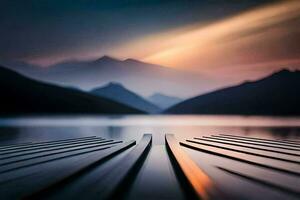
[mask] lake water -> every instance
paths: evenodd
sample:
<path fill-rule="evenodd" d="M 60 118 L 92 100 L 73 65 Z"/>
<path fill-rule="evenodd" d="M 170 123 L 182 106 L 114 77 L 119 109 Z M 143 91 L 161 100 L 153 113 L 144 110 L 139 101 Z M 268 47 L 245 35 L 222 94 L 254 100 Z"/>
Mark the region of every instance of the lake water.
<path fill-rule="evenodd" d="M 227 134 L 285 140 L 300 140 L 300 118 L 262 117 L 220 116 L 164 116 L 159 115 L 155 116 L 82 116 L 66 117 L 62 116 L 52 117 L 38 117 L 0 118 L 0 145 L 31 142 L 45 141 L 95 135 L 107 138 L 126 141 L 133 139 L 139 141 L 144 133 L 151 133 L 153 136 L 153 143 L 151 151 L 139 173 L 128 195 L 127 199 L 159 199 L 162 197 L 165 199 L 185 199 L 179 183 L 176 178 L 166 151 L 164 137 L 166 133 L 173 133 L 179 141 L 207 135 Z M 251 176 L 264 176 L 271 178 L 276 182 L 280 181 L 290 185 L 300 185 L 299 178 L 266 170 L 235 161 L 230 160 L 183 148 L 194 161 L 223 189 L 228 193 L 234 194 L 237 199 L 293 199 L 293 196 L 287 196 L 279 191 L 258 186 L 250 181 L 241 179 L 218 169 L 218 167 L 226 166 L 236 170 L 251 174 Z M 73 185 L 74 189 L 82 187 L 79 185 Z"/>
<path fill-rule="evenodd" d="M 196 136 L 216 134 L 222 133 L 262 137 L 277 139 L 300 139 L 300 118 L 261 117 L 222 116 L 161 116 L 99 116 L 53 117 L 37 117 L 15 118 L 0 118 L 0 144 L 21 143 L 29 141 L 39 141 L 61 139 L 84 136 L 97 135 L 110 138 L 126 140 L 133 139 L 139 139 L 143 133 L 153 133 L 154 144 L 164 144 L 163 138 L 165 133 L 171 133 L 180 138 L 184 138 Z"/>

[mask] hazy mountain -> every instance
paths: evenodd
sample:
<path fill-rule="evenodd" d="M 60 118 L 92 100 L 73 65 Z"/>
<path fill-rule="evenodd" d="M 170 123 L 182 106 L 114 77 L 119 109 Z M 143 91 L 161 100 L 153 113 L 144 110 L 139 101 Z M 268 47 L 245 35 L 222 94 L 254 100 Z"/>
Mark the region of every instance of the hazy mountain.
<path fill-rule="evenodd" d="M 180 93 L 181 96 L 188 96 L 195 95 L 196 92 L 208 91 L 211 87 L 212 80 L 206 78 L 199 74 L 162 66 L 146 63 L 132 59 L 120 60 L 108 56 L 104 56 L 98 59 L 90 61 L 68 61 L 44 68 L 32 66 L 37 69 L 33 72 L 31 67 L 17 67 L 16 70 L 21 73 L 36 79 L 63 85 L 77 87 L 88 91 L 100 85 L 104 85 L 110 82 L 118 82 L 125 85 L 133 91 L 144 96 L 147 96 L 156 92 L 178 95 Z"/>
<path fill-rule="evenodd" d="M 164 109 L 168 108 L 182 101 L 182 99 L 177 97 L 169 96 L 168 96 L 160 93 L 156 93 L 154 94 L 149 97 L 148 96 L 148 100 L 154 104 L 159 106 L 160 107 Z"/>
<path fill-rule="evenodd" d="M 299 93 L 300 89 L 300 71 L 294 71 L 282 70 L 272 75 L 257 81 L 251 82 L 246 82 L 240 85 L 219 90 L 187 100 L 172 107 L 166 111 L 166 113 L 183 114 L 231 114 L 254 115 L 300 115 L 300 105 L 299 107 L 300 97 Z"/>
<path fill-rule="evenodd" d="M 25 77 L 11 70 L 0 67 L 0 83 L 1 87 L 0 110 L 0 115 L 36 114 L 76 113 L 122 114 L 141 113 L 143 112 L 141 111 L 105 98 L 101 98 L 78 90 L 60 87 L 36 81 Z"/>
<path fill-rule="evenodd" d="M 4 67 L 20 73 L 23 75 L 31 77 L 37 77 L 43 73 L 44 73 L 45 70 L 42 68 L 38 66 L 27 63 L 22 61 L 18 61 L 6 60 L 0 59 L 0 66 L 2 66 Z"/>
<path fill-rule="evenodd" d="M 157 106 L 149 102 L 142 97 L 127 89 L 122 85 L 118 83 L 109 83 L 103 87 L 92 89 L 91 93 L 101 97 L 105 97 L 113 100 L 127 105 L 149 113 L 156 113 L 160 111 L 161 109 Z"/>

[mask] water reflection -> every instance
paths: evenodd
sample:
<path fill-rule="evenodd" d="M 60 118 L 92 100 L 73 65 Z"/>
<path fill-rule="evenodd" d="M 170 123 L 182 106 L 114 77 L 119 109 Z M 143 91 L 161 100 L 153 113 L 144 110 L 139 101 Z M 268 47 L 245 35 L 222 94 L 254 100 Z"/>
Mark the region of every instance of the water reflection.
<path fill-rule="evenodd" d="M 96 135 L 108 138 L 120 139 L 121 140 L 140 139 L 142 134 L 147 133 L 154 133 L 153 144 L 164 144 L 164 133 L 174 133 L 178 139 L 189 137 L 216 134 L 233 134 L 250 136 L 254 136 L 277 139 L 300 139 L 300 118 L 243 117 L 235 116 L 122 116 L 112 117 L 108 116 L 90 117 L 86 116 L 76 117 L 63 117 L 58 117 L 10 118 L 4 118 L 0 119 L 0 144 L 19 143 L 30 141 L 37 141 L 61 139 L 84 136 Z"/>

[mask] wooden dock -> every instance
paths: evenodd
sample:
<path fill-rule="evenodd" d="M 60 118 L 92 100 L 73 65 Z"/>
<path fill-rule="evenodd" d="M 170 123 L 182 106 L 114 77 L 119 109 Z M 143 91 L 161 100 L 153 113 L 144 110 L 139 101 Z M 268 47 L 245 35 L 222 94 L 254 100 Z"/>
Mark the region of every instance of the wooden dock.
<path fill-rule="evenodd" d="M 288 195 L 293 195 L 296 199 L 300 197 L 300 153 L 299 155 L 300 146 L 297 142 L 291 141 L 275 140 L 271 140 L 259 138 L 254 138 L 242 136 L 228 135 L 214 135 L 210 136 L 196 137 L 192 139 L 187 139 L 179 144 L 183 147 L 211 155 L 214 157 L 220 157 L 246 164 L 245 166 L 249 166 L 249 171 L 239 167 L 221 166 L 213 166 L 220 170 L 240 178 L 245 179 L 256 184 L 286 193 Z M 290 182 L 295 184 L 288 184 L 278 178 L 265 176 L 258 176 L 257 173 L 253 173 L 250 168 L 254 169 L 257 171 L 262 171 L 262 168 L 287 179 L 289 179 L 285 182 Z"/>
<path fill-rule="evenodd" d="M 131 189 L 146 161 L 152 146 L 152 134 L 144 134 L 140 140 L 122 141 L 93 136 L 59 140 L 6 145 L 0 147 L 0 193 L 1 199 L 68 199 L 72 198 L 81 199 L 125 199 Z M 177 140 L 175 135 L 165 134 L 165 148 L 173 170 L 186 199 L 238 199 L 242 197 L 230 191 L 230 186 L 226 185 L 220 180 L 220 176 L 226 176 L 234 180 L 241 181 L 247 186 L 253 186 L 268 191 L 286 199 L 300 199 L 300 142 L 290 140 L 279 140 L 224 134 L 204 136 Z M 207 159 L 218 162 L 206 163 Z M 143 186 L 151 188 L 151 184 Z M 260 174 L 267 174 L 261 177 Z"/>

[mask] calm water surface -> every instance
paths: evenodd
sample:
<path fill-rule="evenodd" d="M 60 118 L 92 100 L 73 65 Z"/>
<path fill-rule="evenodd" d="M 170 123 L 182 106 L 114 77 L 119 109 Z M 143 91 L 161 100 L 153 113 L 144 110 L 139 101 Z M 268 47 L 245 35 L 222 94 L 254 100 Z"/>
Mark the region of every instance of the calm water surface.
<path fill-rule="evenodd" d="M 135 139 L 139 139 L 143 133 L 153 133 L 154 144 L 164 144 L 163 138 L 165 133 L 170 133 L 175 134 L 178 139 L 190 137 L 223 133 L 279 139 L 293 139 L 300 140 L 300 118 L 260 117 L 221 116 L 112 116 L 99 116 L 61 117 L 34 117 L 12 118 L 0 118 L 0 144 L 21 143 L 29 141 L 38 141 L 62 139 L 83 136 L 96 135 L 110 138 L 126 140 Z"/>

